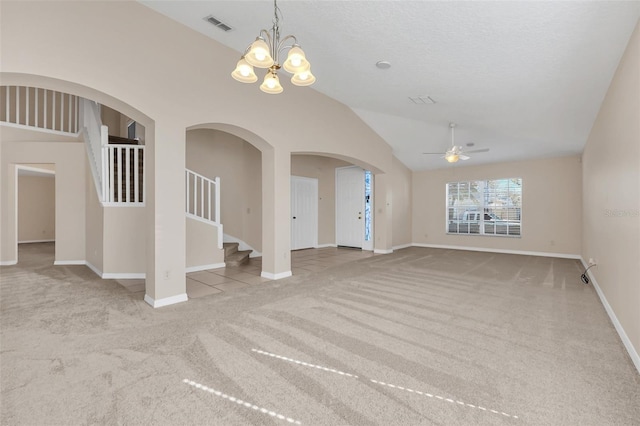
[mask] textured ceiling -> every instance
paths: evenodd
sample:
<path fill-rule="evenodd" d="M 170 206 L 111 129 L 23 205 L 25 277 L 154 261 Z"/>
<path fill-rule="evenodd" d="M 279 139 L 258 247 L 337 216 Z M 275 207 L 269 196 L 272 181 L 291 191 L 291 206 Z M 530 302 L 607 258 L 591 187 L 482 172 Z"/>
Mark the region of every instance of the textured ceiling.
<path fill-rule="evenodd" d="M 640 15 L 640 2 L 542 1 L 531 2 L 383 1 L 282 1 L 278 3 L 283 17 L 280 24 L 282 34 L 295 34 L 312 65 L 317 82 L 311 87 L 349 106 L 393 147 L 394 153 L 404 164 L 415 171 L 449 166 L 440 156 L 421 154 L 426 151 L 444 152 L 450 143 L 449 122 L 456 122 L 456 144 L 476 143 L 474 148 L 490 148 L 490 152 L 477 154 L 459 166 L 581 153 L 612 77 Z M 274 3 L 266 1 L 141 1 L 146 5 L 238 51 L 239 55 L 263 28 L 271 28 Z M 211 14 L 235 29 L 225 33 L 202 19 Z M 431 96 L 437 103 L 416 105 L 408 97 Z M 381 60 L 389 61 L 392 66 L 387 71 L 376 68 L 375 63 Z M 292 86 L 283 84 L 286 90 L 311 90 Z M 230 73 L 236 64 L 230 63 L 228 67 Z"/>

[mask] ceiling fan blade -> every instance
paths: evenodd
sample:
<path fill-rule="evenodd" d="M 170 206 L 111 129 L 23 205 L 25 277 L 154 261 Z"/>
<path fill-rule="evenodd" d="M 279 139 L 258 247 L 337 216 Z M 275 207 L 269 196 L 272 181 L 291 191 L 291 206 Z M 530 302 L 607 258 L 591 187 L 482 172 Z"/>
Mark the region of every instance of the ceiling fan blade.
<path fill-rule="evenodd" d="M 467 160 L 471 158 L 465 155 L 460 154 L 459 157 L 460 160 Z"/>
<path fill-rule="evenodd" d="M 444 153 L 440 152 L 423 152 L 423 154 L 432 155 L 441 155 Z"/>
<path fill-rule="evenodd" d="M 485 149 L 468 150 L 463 151 L 466 153 L 478 153 L 487 152 L 491 149 L 487 148 L 483 148 Z"/>

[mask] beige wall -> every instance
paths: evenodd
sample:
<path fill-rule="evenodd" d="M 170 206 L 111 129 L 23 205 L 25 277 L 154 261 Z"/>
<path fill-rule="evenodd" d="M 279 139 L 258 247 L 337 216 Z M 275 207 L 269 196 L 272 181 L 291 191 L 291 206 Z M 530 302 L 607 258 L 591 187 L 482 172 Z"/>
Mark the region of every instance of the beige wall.
<path fill-rule="evenodd" d="M 86 168 L 86 213 L 85 242 L 86 252 L 85 259 L 91 265 L 92 269 L 102 272 L 104 269 L 104 211 L 99 199 L 95 184 L 94 185 L 92 171 L 88 165 Z"/>
<path fill-rule="evenodd" d="M 144 207 L 103 207 L 104 222 L 103 243 L 104 247 L 103 274 L 145 274 L 145 268 L 146 251 L 145 230 L 146 215 Z"/>
<path fill-rule="evenodd" d="M 394 247 L 405 246 L 412 243 L 412 230 L 411 226 L 412 222 L 412 171 L 405 166 L 395 157 L 393 159 L 393 167 L 391 177 L 391 190 L 393 198 L 393 226 L 392 241 Z"/>
<path fill-rule="evenodd" d="M 204 129 L 187 131 L 186 156 L 186 167 L 210 179 L 221 177 L 221 222 L 224 228 L 224 233 L 228 235 L 243 241 L 257 251 L 262 251 L 262 199 L 261 152 L 247 142 L 233 135 L 220 131 Z"/>
<path fill-rule="evenodd" d="M 635 362 L 637 368 L 640 372 L 640 287 L 638 277 L 640 261 L 640 41 L 640 24 L 638 24 L 615 74 L 590 134 L 583 154 L 584 214 L 582 256 L 585 261 L 593 257 L 598 265 L 590 270 L 619 323 L 617 327 L 621 328 L 628 338 L 625 343 Z"/>
<path fill-rule="evenodd" d="M 100 110 L 101 116 L 102 124 L 107 126 L 109 130 L 109 135 L 121 137 L 127 137 L 126 126 L 126 122 L 127 118 L 119 112 L 107 106 L 101 106 Z"/>
<path fill-rule="evenodd" d="M 413 173 L 413 243 L 465 247 L 481 249 L 521 251 L 576 256 L 580 255 L 582 212 L 582 179 L 580 158 L 576 156 L 465 167 L 451 167 L 433 171 L 419 172 Z M 522 238 L 479 236 L 447 235 L 445 231 L 446 225 L 446 182 L 507 178 L 519 177 L 523 179 L 522 192 Z"/>
<path fill-rule="evenodd" d="M 85 169 L 86 157 L 84 144 L 76 141 L 60 142 L 40 141 L 49 138 L 47 134 L 0 127 L 1 151 L 0 170 L 1 176 L 0 198 L 1 196 L 0 225 L 3 231 L 0 246 L 0 261 L 7 263 L 17 259 L 16 199 L 15 164 L 48 163 L 55 164 L 56 175 L 55 182 L 55 221 L 56 237 L 55 260 L 59 262 L 83 262 L 85 258 L 85 195 L 86 173 Z"/>
<path fill-rule="evenodd" d="M 318 179 L 318 245 L 335 245 L 336 241 L 336 235 L 335 220 L 336 216 L 335 203 L 335 184 L 336 168 L 341 167 L 350 166 L 350 163 L 340 160 L 327 157 L 312 155 L 293 155 L 291 158 L 291 175 Z"/>
<path fill-rule="evenodd" d="M 55 240 L 55 178 L 53 174 L 50 176 L 18 176 L 18 242 L 43 241 L 51 241 Z"/>
<path fill-rule="evenodd" d="M 186 218 L 186 228 L 187 242 L 186 247 L 187 251 L 186 256 L 186 264 L 187 268 L 197 268 L 198 270 L 207 269 L 214 267 L 218 267 L 224 263 L 224 249 L 218 249 L 218 227 L 202 222 L 192 218 Z"/>

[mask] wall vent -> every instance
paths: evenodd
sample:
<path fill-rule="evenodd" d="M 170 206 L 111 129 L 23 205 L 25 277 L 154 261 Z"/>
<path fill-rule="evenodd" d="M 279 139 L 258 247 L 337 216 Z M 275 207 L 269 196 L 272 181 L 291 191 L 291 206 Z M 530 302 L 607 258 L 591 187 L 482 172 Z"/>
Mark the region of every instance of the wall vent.
<path fill-rule="evenodd" d="M 435 104 L 436 102 L 434 99 L 429 96 L 419 96 L 415 97 L 409 97 L 409 100 L 415 104 Z"/>
<path fill-rule="evenodd" d="M 230 31 L 234 28 L 226 24 L 217 18 L 211 15 L 208 16 L 203 19 L 220 29 L 226 32 Z"/>

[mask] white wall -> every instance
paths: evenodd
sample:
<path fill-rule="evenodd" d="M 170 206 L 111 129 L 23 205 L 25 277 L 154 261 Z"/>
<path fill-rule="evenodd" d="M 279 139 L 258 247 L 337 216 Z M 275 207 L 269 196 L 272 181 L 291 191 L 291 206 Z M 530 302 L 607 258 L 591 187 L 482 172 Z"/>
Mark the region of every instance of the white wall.
<path fill-rule="evenodd" d="M 598 265 L 590 270 L 600 288 L 616 319 L 615 323 L 637 367 L 640 372 L 640 287 L 638 276 L 640 269 L 640 59 L 640 22 L 632 36 L 607 93 L 592 129 L 584 151 L 582 172 L 584 184 L 583 210 L 584 214 L 582 254 L 584 261 L 594 257 Z"/>
<path fill-rule="evenodd" d="M 544 253 L 566 256 L 578 257 L 581 251 L 582 197 L 582 179 L 580 158 L 576 156 L 564 157 L 476 166 L 452 167 L 433 171 L 417 172 L 413 173 L 413 242 L 420 244 L 464 247 L 481 249 Z M 446 184 L 449 182 L 506 178 L 522 177 L 522 237 L 501 237 L 454 235 L 446 235 Z"/>

